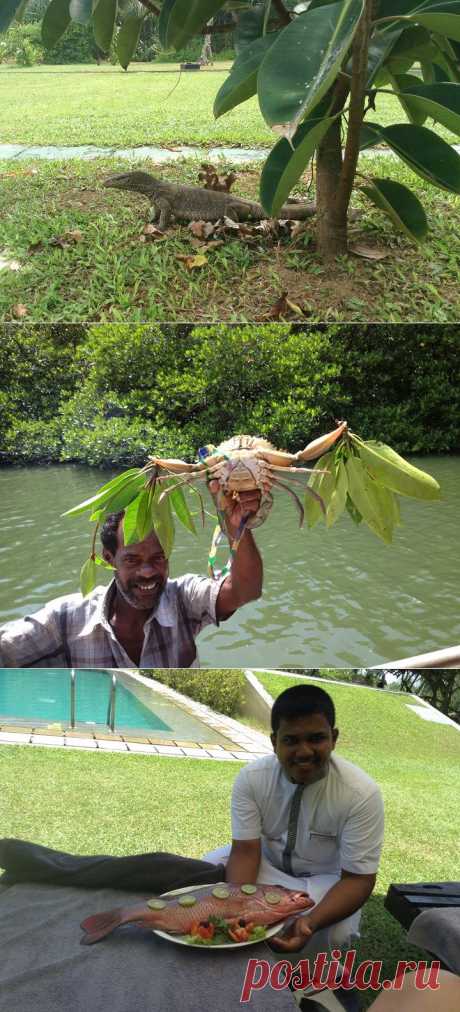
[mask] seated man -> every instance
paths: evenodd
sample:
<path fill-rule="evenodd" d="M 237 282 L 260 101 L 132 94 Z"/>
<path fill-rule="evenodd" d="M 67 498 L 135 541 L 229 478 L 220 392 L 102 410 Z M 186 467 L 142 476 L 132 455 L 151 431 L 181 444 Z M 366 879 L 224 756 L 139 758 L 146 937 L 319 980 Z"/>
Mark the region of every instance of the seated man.
<path fill-rule="evenodd" d="M 115 575 L 108 587 L 100 586 L 84 598 L 78 593 L 55 599 L 34 614 L 6 624 L 0 631 L 0 665 L 4 667 L 188 667 L 198 664 L 195 637 L 209 623 L 217 625 L 245 603 L 260 597 L 262 589 L 262 562 L 251 532 L 245 528 L 228 574 L 214 580 L 190 574 L 172 580 L 168 578 L 168 563 L 159 540 L 153 532 L 141 542 L 125 546 L 123 541 L 122 512 L 109 516 L 100 530 L 104 560 L 115 568 Z M 230 543 L 234 541 L 243 518 L 256 516 L 260 503 L 260 493 L 256 491 L 241 492 L 238 502 L 228 501 L 225 511 L 227 533 Z M 211 493 L 216 483 L 210 482 Z"/>
<path fill-rule="evenodd" d="M 286 953 L 295 952 L 307 945 L 306 957 L 336 947 L 344 950 L 353 934 L 358 934 L 360 910 L 374 888 L 383 836 L 383 805 L 379 788 L 367 774 L 350 762 L 333 754 L 339 733 L 335 725 L 335 711 L 332 699 L 321 687 L 306 683 L 286 689 L 275 701 L 271 713 L 273 755 L 248 763 L 237 776 L 232 795 L 232 845 L 206 855 L 205 860 L 221 862 L 227 858 L 226 879 L 233 882 L 279 884 L 307 890 L 316 904 L 297 919 L 284 935 L 272 940 L 273 946 Z"/>

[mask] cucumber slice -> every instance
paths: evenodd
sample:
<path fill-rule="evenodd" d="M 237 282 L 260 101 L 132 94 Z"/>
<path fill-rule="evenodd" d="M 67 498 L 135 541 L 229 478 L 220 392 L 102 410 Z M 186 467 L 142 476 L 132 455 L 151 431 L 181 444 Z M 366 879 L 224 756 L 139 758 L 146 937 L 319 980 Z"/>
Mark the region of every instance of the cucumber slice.
<path fill-rule="evenodd" d="M 267 903 L 275 905 L 281 901 L 281 894 L 274 891 L 269 891 L 264 894 L 264 898 Z"/>
<path fill-rule="evenodd" d="M 244 884 L 240 887 L 242 892 L 248 895 L 249 895 L 253 894 L 257 892 L 257 886 L 256 886 L 252 884 Z"/>
<path fill-rule="evenodd" d="M 166 907 L 167 903 L 163 900 L 157 898 L 153 898 L 147 901 L 147 905 L 152 909 L 156 910 L 160 910 Z"/>
<path fill-rule="evenodd" d="M 179 897 L 178 903 L 183 907 L 190 907 L 196 904 L 197 900 L 195 896 L 188 894 Z"/>
<path fill-rule="evenodd" d="M 217 898 L 222 899 L 227 899 L 230 895 L 230 891 L 224 886 L 216 886 L 212 891 L 212 895 Z"/>

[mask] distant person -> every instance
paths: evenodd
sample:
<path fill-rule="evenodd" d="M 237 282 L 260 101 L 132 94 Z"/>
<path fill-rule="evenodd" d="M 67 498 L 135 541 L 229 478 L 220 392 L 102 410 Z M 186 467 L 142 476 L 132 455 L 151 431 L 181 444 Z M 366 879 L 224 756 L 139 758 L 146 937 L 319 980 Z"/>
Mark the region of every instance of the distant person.
<path fill-rule="evenodd" d="M 375 884 L 383 837 L 383 804 L 379 787 L 364 771 L 344 758 L 333 754 L 339 733 L 335 725 L 335 709 L 331 697 L 319 686 L 306 683 L 287 688 L 274 702 L 271 714 L 273 754 L 248 763 L 235 779 L 231 804 L 233 844 L 207 854 L 204 860 L 226 863 L 226 879 L 231 882 L 277 884 L 308 891 L 317 904 L 297 919 L 285 934 L 272 940 L 273 947 L 286 952 L 295 952 L 308 945 L 307 955 L 332 948 L 346 949 L 352 934 L 358 933 L 361 908 L 372 892 Z"/>
<path fill-rule="evenodd" d="M 77 593 L 55 599 L 33 614 L 6 624 L 0 630 L 0 664 L 4 667 L 101 667 L 177 668 L 195 666 L 198 662 L 195 638 L 209 624 L 219 625 L 243 605 L 261 596 L 263 574 L 262 561 L 250 530 L 245 527 L 229 573 L 215 580 L 191 574 L 174 579 L 168 579 L 168 563 L 159 540 L 153 532 L 141 542 L 124 546 L 122 525 L 123 511 L 107 517 L 100 534 L 104 560 L 114 566 L 115 575 L 108 587 L 100 586 L 85 597 Z M 249 525 L 255 520 L 260 504 L 260 492 L 251 490 L 240 494 L 238 503 L 227 497 L 224 506 L 229 541 L 233 542 L 240 531 L 243 519 L 249 517 Z M 210 482 L 211 493 L 217 492 L 217 482 Z"/>

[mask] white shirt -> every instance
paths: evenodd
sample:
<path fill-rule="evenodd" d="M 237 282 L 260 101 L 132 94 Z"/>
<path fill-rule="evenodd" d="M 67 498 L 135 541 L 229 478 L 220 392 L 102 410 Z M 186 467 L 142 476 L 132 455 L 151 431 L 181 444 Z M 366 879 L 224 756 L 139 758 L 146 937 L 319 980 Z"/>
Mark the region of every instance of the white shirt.
<path fill-rule="evenodd" d="M 340 874 L 341 869 L 358 874 L 371 874 L 377 871 L 383 839 L 383 803 L 379 787 L 365 772 L 347 760 L 333 754 L 330 758 L 326 775 L 319 781 L 305 787 L 300 808 L 296 844 L 291 858 L 293 874 L 300 877 L 321 874 Z M 232 837 L 237 840 L 262 839 L 262 854 L 276 867 L 282 869 L 282 854 L 285 847 L 291 800 L 297 786 L 288 780 L 277 758 L 274 754 L 247 764 L 239 773 L 234 784 L 232 799 Z"/>

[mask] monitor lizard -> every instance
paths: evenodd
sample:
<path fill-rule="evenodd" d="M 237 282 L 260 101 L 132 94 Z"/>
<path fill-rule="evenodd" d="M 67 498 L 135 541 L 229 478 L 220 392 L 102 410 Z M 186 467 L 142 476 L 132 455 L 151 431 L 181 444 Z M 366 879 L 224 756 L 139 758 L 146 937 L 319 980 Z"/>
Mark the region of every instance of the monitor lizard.
<path fill-rule="evenodd" d="M 167 228 L 172 218 L 180 222 L 188 222 L 196 220 L 216 221 L 224 216 L 238 222 L 263 220 L 269 216 L 259 203 L 222 191 L 218 191 L 168 182 L 141 171 L 133 171 L 110 177 L 104 182 L 103 186 L 127 190 L 143 194 L 150 199 L 152 206 L 151 221 L 158 222 L 159 229 L 163 231 Z M 281 208 L 277 217 L 282 219 L 303 220 L 316 214 L 316 204 L 289 202 Z"/>

